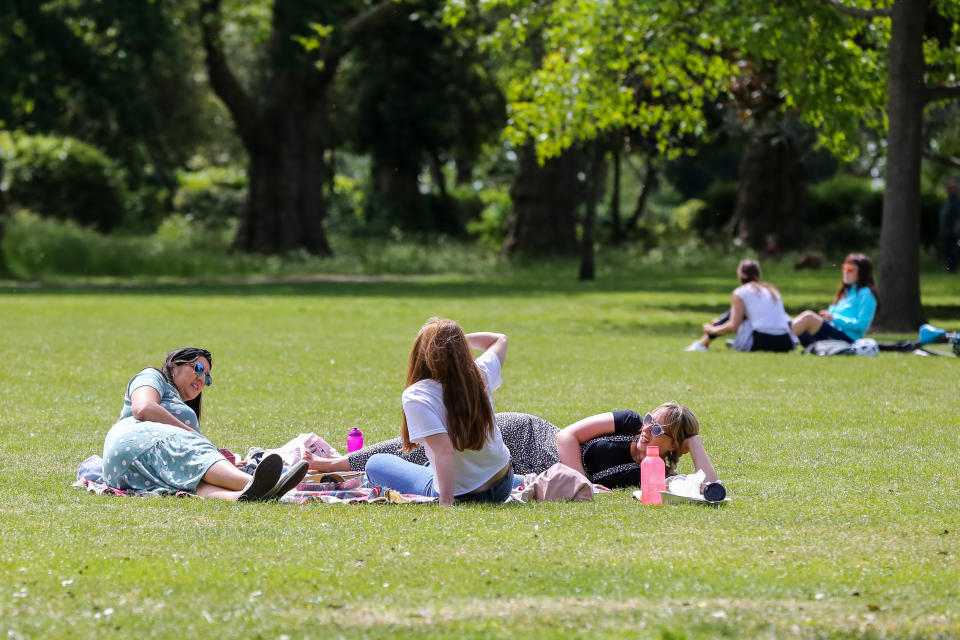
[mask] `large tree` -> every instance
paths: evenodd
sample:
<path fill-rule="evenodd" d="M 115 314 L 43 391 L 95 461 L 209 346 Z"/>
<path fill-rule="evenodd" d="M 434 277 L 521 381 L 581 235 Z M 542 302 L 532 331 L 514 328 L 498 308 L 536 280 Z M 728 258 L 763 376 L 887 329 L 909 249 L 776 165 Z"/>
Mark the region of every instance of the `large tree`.
<path fill-rule="evenodd" d="M 175 34 L 165 13 L 168 4 L 160 0 L 149 2 L 127 2 L 123 0 L 0 0 L 0 128 L 51 135 L 74 137 L 94 145 L 123 165 L 130 188 L 135 191 L 148 184 L 160 191 L 170 174 L 154 151 L 167 143 L 163 128 L 164 116 L 152 93 L 156 78 L 176 67 L 179 61 Z M 182 82 L 165 87 L 170 94 L 181 95 Z M 4 228 L 0 217 L 0 240 Z"/>
<path fill-rule="evenodd" d="M 886 118 L 888 122 L 885 185 L 880 245 L 879 283 L 882 302 L 874 325 L 893 330 L 913 330 L 924 321 L 919 284 L 919 260 L 921 181 L 921 163 L 924 149 L 923 124 L 925 106 L 935 101 L 960 99 L 960 83 L 955 80 L 960 67 L 960 5 L 953 0 L 897 0 L 887 8 L 864 9 L 845 4 L 837 0 L 824 0 L 841 12 L 854 18 L 884 23 L 882 28 L 889 29 L 887 76 Z"/>
<path fill-rule="evenodd" d="M 330 170 L 325 155 L 333 146 L 335 136 L 331 126 L 331 100 L 330 91 L 344 57 L 359 44 L 375 36 L 384 23 L 404 6 L 392 0 L 369 3 L 358 0 L 274 0 L 270 12 L 270 31 L 255 87 L 245 87 L 231 68 L 222 37 L 224 21 L 221 0 L 200 0 L 200 22 L 210 84 L 228 109 L 249 157 L 249 192 L 234 245 L 241 250 L 270 253 L 301 249 L 323 255 L 332 253 L 323 226 L 326 211 L 324 189 Z"/>
<path fill-rule="evenodd" d="M 594 139 L 605 130 L 626 126 L 658 137 L 662 151 L 680 152 L 669 140 L 684 140 L 677 132 L 703 137 L 707 132 L 704 106 L 729 94 L 730 87 L 740 83 L 745 71 L 776 63 L 782 111 L 794 111 L 817 131 L 820 142 L 841 156 L 851 158 L 864 127 L 887 137 L 887 182 L 880 252 L 881 309 L 878 326 L 911 330 L 921 319 L 918 263 L 921 130 L 924 104 L 960 96 L 956 78 L 960 64 L 960 4 L 952 0 L 899 0 L 879 8 L 852 7 L 837 0 L 799 0 L 787 3 L 747 0 L 705 3 L 689 0 L 663 4 L 649 0 L 623 0 L 599 4 L 590 0 L 489 0 L 484 6 L 507 8 L 515 18 L 501 22 L 502 37 L 523 32 L 528 14 L 536 15 L 544 40 L 544 64 L 511 91 L 511 133 L 519 139 L 536 139 L 538 152 L 548 158 L 575 144 Z M 686 98 L 676 103 L 662 100 L 668 94 Z"/>

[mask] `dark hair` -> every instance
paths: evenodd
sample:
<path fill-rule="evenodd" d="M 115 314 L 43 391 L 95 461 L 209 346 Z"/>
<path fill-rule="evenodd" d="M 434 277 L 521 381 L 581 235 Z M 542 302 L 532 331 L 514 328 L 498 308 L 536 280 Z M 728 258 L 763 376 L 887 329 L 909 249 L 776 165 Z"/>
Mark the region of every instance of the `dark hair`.
<path fill-rule="evenodd" d="M 160 370 L 165 379 L 171 384 L 175 386 L 172 371 L 172 367 L 176 365 L 187 364 L 192 364 L 202 357 L 207 359 L 212 369 L 212 356 L 210 352 L 201 348 L 186 347 L 177 349 L 167 354 L 163 367 Z M 184 403 L 194 411 L 199 422 L 201 416 L 202 392 L 193 399 Z"/>
<path fill-rule="evenodd" d="M 870 289 L 876 299 L 878 308 L 880 305 L 880 300 L 877 292 L 872 263 L 870 259 L 864 254 L 860 253 L 854 253 L 848 255 L 844 260 L 844 264 L 849 263 L 855 264 L 858 268 L 858 276 L 856 285 L 861 288 L 865 287 Z M 850 286 L 841 282 L 835 296 L 834 303 L 845 297 L 849 290 Z"/>
<path fill-rule="evenodd" d="M 757 261 L 750 259 L 743 259 L 738 266 L 738 274 L 741 284 L 747 284 L 752 283 L 767 290 L 774 300 L 780 300 L 780 295 L 776 288 L 772 285 L 762 281 L 760 267 Z"/>
<path fill-rule="evenodd" d="M 473 355 L 462 328 L 452 319 L 431 318 L 421 329 L 413 345 L 408 364 L 406 380 L 407 387 L 421 380 L 431 379 L 441 383 L 446 414 L 446 428 L 454 449 L 458 451 L 482 449 L 487 439 L 494 431 L 494 417 L 484 378 L 474 361 Z M 404 412 L 401 428 L 402 451 L 409 451 L 416 447 L 410 440 L 406 416 Z"/>

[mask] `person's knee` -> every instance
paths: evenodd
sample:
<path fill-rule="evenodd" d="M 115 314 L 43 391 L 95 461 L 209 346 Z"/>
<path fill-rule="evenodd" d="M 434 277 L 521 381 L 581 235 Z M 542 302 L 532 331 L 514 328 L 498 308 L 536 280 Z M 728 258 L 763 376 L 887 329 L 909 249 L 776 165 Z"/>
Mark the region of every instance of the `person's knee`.
<path fill-rule="evenodd" d="M 365 470 L 368 476 L 372 475 L 376 475 L 388 465 L 392 456 L 380 453 L 372 456 L 367 460 Z"/>

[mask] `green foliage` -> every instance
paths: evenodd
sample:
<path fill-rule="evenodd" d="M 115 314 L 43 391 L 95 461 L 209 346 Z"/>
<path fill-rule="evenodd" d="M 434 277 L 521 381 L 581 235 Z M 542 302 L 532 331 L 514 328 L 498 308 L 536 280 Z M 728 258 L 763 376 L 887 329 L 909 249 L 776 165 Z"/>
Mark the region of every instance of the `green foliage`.
<path fill-rule="evenodd" d="M 47 216 L 70 220 L 106 231 L 116 228 L 124 222 L 128 196 L 124 187 L 123 175 L 111 159 L 92 146 L 75 139 L 25 135 L 20 133 L 0 132 L 0 151 L 5 169 L 4 186 L 6 194 L 11 204 L 30 209 Z"/>
<path fill-rule="evenodd" d="M 469 234 L 477 238 L 481 245 L 493 251 L 500 251 L 507 229 L 507 224 L 512 208 L 512 201 L 508 192 L 504 189 L 487 188 L 476 192 L 476 196 L 483 205 L 479 218 L 469 221 L 466 228 Z"/>
<path fill-rule="evenodd" d="M 226 251 L 229 245 L 229 234 L 208 232 L 191 227 L 183 217 L 174 217 L 165 222 L 153 237 L 106 236 L 80 226 L 72 221 L 61 222 L 42 218 L 24 210 L 14 214 L 8 222 L 2 248 L 12 272 L 19 278 L 44 279 L 67 275 L 78 276 L 114 276 L 195 277 L 217 273 L 226 265 L 241 273 L 254 271 L 259 267 L 257 261 L 226 257 Z"/>
<path fill-rule="evenodd" d="M 853 218 L 860 224 L 879 228 L 882 218 L 882 209 L 883 191 L 873 187 L 869 179 L 846 175 L 840 175 L 812 186 L 808 192 L 808 222 L 816 226 L 825 225 L 844 218 Z"/>
<path fill-rule="evenodd" d="M 246 171 L 235 167 L 207 167 L 196 171 L 181 170 L 178 174 L 178 188 L 174 203 L 175 211 L 190 220 L 195 220 L 205 227 L 212 229 L 225 229 L 239 219 L 248 184 Z"/>
<path fill-rule="evenodd" d="M 352 275 L 465 273 L 488 274 L 499 269 L 499 259 L 487 248 L 434 236 L 406 235 L 397 230 L 390 239 L 334 235 L 338 258 L 323 259 L 296 252 L 282 256 L 249 255 L 229 251 L 236 226 L 233 221 L 221 228 L 178 214 L 168 217 L 151 236 L 104 235 L 70 221 L 46 219 L 26 211 L 19 211 L 7 218 L 6 231 L 0 247 L 15 279 L 55 280 L 93 277 L 159 279 L 327 274 Z"/>
<path fill-rule="evenodd" d="M 703 206 L 698 210 L 693 224 L 700 234 L 706 234 L 719 231 L 730 219 L 735 211 L 738 197 L 738 183 L 733 181 L 715 181 L 709 185 L 703 196 Z"/>
<path fill-rule="evenodd" d="M 659 153 L 674 156 L 709 133 L 707 114 L 716 104 L 734 99 L 744 119 L 753 119 L 752 84 L 761 81 L 766 69 L 774 68 L 782 100 L 776 108 L 799 111 L 803 119 L 818 130 L 822 142 L 837 153 L 851 154 L 863 126 L 882 131 L 885 73 L 883 52 L 889 28 L 846 17 L 820 0 L 775 4 L 761 1 L 700 3 L 691 1 L 659 3 L 648 0 L 621 0 L 599 3 L 592 0 L 562 0 L 546 3 L 529 0 L 494 0 L 480 4 L 483 12 L 499 21 L 488 45 L 495 50 L 518 50 L 531 47 L 544 53 L 528 72 L 522 63 L 506 82 L 510 112 L 509 137 L 517 144 L 524 140 L 535 140 L 541 157 L 551 157 L 578 141 L 591 140 L 607 130 L 628 130 L 649 141 Z M 470 14 L 462 0 L 449 0 L 448 19 L 457 23 Z"/>

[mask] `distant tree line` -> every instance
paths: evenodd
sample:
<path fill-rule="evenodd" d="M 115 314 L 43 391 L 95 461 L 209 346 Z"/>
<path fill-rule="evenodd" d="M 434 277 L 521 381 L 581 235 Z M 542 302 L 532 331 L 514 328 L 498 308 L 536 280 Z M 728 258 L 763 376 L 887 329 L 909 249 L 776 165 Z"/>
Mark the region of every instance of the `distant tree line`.
<path fill-rule="evenodd" d="M 689 155 L 706 158 L 720 148 L 735 153 L 711 168 L 737 182 L 731 211 L 712 232 L 760 250 L 801 248 L 810 238 L 809 184 L 820 166 L 844 167 L 885 181 L 879 239 L 882 327 L 905 329 L 920 323 L 919 264 L 922 159 L 956 168 L 960 62 L 960 5 L 953 0 L 901 0 L 852 3 L 839 0 L 678 2 L 566 0 L 206 0 L 0 0 L 0 130 L 68 138 L 94 146 L 106 159 L 87 153 L 87 166 L 122 182 L 127 227 L 156 225 L 176 204 L 179 170 L 199 164 L 244 166 L 247 178 L 234 245 L 243 252 L 331 254 L 327 229 L 342 186 L 337 183 L 345 157 L 366 159 L 362 222 L 371 233 L 388 229 L 460 233 L 483 207 L 458 196 L 474 184 L 502 184 L 512 203 L 503 230 L 502 251 L 580 256 L 582 279 L 593 278 L 594 247 L 601 236 L 614 245 L 634 238 L 652 196 L 665 181 L 682 180 Z M 0 181 L 21 174 L 23 163 L 0 151 Z M 0 235 L 15 192 L 0 191 Z M 625 203 L 624 178 L 640 186 Z"/>

